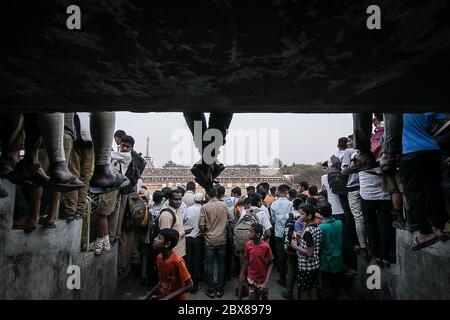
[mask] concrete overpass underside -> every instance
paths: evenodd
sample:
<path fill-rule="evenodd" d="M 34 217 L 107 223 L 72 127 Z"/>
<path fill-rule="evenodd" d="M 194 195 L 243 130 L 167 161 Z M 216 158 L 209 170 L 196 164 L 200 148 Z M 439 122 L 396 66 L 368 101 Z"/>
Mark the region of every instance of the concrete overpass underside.
<path fill-rule="evenodd" d="M 2 112 L 21 111 L 80 111 L 125 110 L 139 112 L 211 112 L 346 112 L 450 110 L 450 18 L 450 3 L 446 0 L 424 1 L 411 0 L 349 1 L 304 1 L 284 0 L 270 1 L 228 0 L 153 1 L 143 0 L 77 1 L 81 11 L 81 30 L 69 30 L 66 25 L 68 1 L 2 1 L 2 10 L 5 14 L 0 23 L 2 42 L 0 66 L 0 103 Z M 381 8 L 381 30 L 370 30 L 366 27 L 367 7 L 375 3 Z"/>

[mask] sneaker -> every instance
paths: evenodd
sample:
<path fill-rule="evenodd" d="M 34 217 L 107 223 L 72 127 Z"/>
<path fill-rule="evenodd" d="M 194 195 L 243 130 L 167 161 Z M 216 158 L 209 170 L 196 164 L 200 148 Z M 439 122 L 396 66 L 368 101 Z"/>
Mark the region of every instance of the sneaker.
<path fill-rule="evenodd" d="M 103 242 L 103 238 L 97 238 L 95 242 L 94 243 L 94 253 L 95 255 L 99 255 L 102 253 L 104 246 L 103 248 L 104 243 Z"/>
<path fill-rule="evenodd" d="M 111 251 L 111 246 L 109 238 L 109 235 L 107 235 L 103 237 L 103 250 L 107 252 Z"/>

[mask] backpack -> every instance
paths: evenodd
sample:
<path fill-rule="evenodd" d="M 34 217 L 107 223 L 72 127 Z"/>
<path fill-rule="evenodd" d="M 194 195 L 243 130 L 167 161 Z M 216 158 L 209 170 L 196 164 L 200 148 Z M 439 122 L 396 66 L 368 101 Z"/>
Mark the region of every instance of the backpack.
<path fill-rule="evenodd" d="M 143 200 L 139 195 L 133 192 L 128 194 L 127 201 L 128 208 L 124 226 L 126 230 L 130 230 L 135 227 L 140 226 L 145 218 L 146 212 L 145 202 Z"/>
<path fill-rule="evenodd" d="M 254 223 L 259 223 L 259 220 L 255 213 L 253 209 L 245 212 L 243 218 L 239 219 L 235 226 L 234 231 L 234 243 L 236 255 L 242 253 L 245 249 L 246 244 L 249 240 L 248 233 L 250 226 Z"/>
<path fill-rule="evenodd" d="M 164 211 L 167 211 L 171 213 L 172 217 L 172 223 L 171 227 L 172 229 L 176 222 L 176 215 L 171 209 L 167 208 L 162 208 L 157 218 L 152 221 L 152 239 L 156 238 L 158 235 L 160 231 L 159 224 L 159 219 L 161 215 Z"/>
<path fill-rule="evenodd" d="M 348 175 L 342 175 L 342 173 L 340 169 L 340 162 L 339 164 L 333 165 L 330 170 L 327 177 L 331 190 L 334 194 L 343 195 L 347 195 L 348 191 L 347 192 L 347 187 Z"/>
<path fill-rule="evenodd" d="M 133 192 L 136 185 L 145 167 L 145 160 L 137 153 L 133 150 L 131 152 L 131 157 L 132 159 L 130 164 L 125 174 L 126 177 L 130 180 L 130 184 L 126 187 L 121 189 L 121 193 L 125 194 L 129 194 Z"/>
<path fill-rule="evenodd" d="M 289 212 L 289 216 L 285 223 L 284 240 L 284 249 L 287 254 L 291 255 L 295 255 L 297 254 L 295 250 L 291 247 L 292 237 L 293 234 L 295 230 L 295 224 L 296 220 L 293 214 Z"/>

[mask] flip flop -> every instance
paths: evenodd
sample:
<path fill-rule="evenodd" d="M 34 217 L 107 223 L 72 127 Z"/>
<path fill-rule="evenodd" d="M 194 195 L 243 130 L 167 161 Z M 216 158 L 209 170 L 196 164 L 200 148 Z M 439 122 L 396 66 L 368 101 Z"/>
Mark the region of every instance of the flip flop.
<path fill-rule="evenodd" d="M 421 242 L 419 242 L 416 236 L 414 243 L 415 244 L 411 249 L 412 251 L 416 251 L 423 248 L 430 246 L 440 241 L 441 240 L 440 237 L 437 237 L 427 241 Z"/>
<path fill-rule="evenodd" d="M 101 187 L 90 187 L 89 191 L 93 194 L 105 194 L 128 186 L 130 183 L 129 179 L 125 177 L 116 176 L 116 179 L 113 186 L 105 188 Z"/>
<path fill-rule="evenodd" d="M 58 183 L 54 182 L 51 180 L 49 180 L 41 185 L 45 188 L 55 191 L 61 192 L 63 192 L 61 193 L 74 191 L 82 188 L 86 186 L 85 184 L 81 183 L 81 181 L 74 176 L 71 176 L 68 181 L 62 183 Z"/>

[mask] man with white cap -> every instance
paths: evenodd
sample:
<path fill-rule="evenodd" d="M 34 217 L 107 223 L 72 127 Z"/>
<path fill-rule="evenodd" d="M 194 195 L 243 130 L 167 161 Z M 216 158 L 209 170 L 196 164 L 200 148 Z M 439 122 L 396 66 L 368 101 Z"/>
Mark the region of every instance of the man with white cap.
<path fill-rule="evenodd" d="M 198 224 L 199 224 L 200 212 L 204 200 L 204 196 L 201 192 L 194 195 L 194 204 L 186 209 L 184 220 L 184 226 L 186 234 L 186 261 L 188 270 L 191 275 L 194 286 L 190 293 L 195 293 L 199 290 L 198 285 L 198 278 L 200 267 L 203 262 L 203 239 Z"/>

